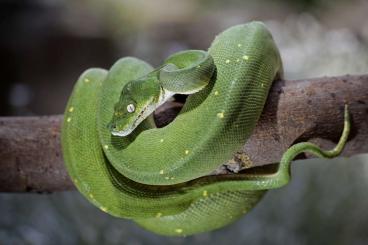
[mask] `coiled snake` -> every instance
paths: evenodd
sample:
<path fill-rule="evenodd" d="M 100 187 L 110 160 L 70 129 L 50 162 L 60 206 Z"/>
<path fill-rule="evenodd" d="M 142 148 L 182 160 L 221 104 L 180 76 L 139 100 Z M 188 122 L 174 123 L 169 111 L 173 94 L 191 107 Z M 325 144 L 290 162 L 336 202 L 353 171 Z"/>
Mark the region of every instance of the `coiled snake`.
<path fill-rule="evenodd" d="M 270 174 L 260 173 L 243 173 L 223 175 L 208 175 L 240 149 L 252 132 L 263 109 L 272 81 L 282 75 L 282 64 L 279 53 L 270 33 L 261 22 L 252 22 L 229 28 L 217 36 L 208 51 L 192 50 L 179 52 L 171 56 L 157 69 L 138 59 L 130 57 L 119 59 L 109 71 L 95 68 L 85 71 L 80 77 L 75 86 L 66 108 L 62 132 L 62 144 L 64 157 L 69 174 L 79 191 L 91 202 L 102 210 L 114 216 L 132 219 L 148 230 L 165 235 L 188 235 L 220 228 L 236 220 L 251 209 L 261 198 L 266 190 L 281 187 L 289 182 L 289 163 L 297 154 L 308 151 L 322 157 L 335 157 L 340 153 L 347 139 L 350 125 L 346 106 L 344 131 L 337 146 L 331 151 L 324 151 L 310 143 L 300 143 L 291 147 L 284 154 L 276 171 Z M 151 116 L 154 110 L 176 93 L 189 94 L 183 109 L 173 122 L 162 128 L 156 128 Z"/>

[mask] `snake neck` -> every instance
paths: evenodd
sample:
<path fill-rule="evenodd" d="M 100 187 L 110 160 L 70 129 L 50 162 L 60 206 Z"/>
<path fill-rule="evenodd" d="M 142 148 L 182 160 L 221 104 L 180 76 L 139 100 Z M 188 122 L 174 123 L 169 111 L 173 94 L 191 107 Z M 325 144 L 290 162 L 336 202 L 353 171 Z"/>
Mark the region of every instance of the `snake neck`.
<path fill-rule="evenodd" d="M 176 93 L 171 91 L 170 91 L 166 89 L 161 86 L 160 87 L 160 92 L 158 102 L 157 101 L 155 109 L 157 108 L 166 102 L 170 99 L 172 98 L 172 96 Z"/>

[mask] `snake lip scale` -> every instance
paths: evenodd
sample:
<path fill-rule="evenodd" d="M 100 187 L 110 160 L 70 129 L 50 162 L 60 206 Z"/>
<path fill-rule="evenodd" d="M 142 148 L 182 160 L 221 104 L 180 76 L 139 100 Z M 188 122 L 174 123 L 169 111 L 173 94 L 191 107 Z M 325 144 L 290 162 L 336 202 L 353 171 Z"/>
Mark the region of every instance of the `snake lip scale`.
<path fill-rule="evenodd" d="M 251 134 L 261 114 L 273 80 L 282 76 L 282 64 L 279 52 L 271 34 L 263 23 L 254 21 L 249 23 L 230 27 L 217 36 L 207 51 L 199 50 L 181 51 L 170 56 L 156 70 L 146 62 L 133 57 L 120 58 L 109 70 L 95 68 L 89 69 L 80 76 L 74 87 L 65 110 L 61 136 L 63 155 L 69 175 L 77 188 L 93 205 L 114 216 L 133 220 L 142 227 L 155 233 L 170 236 L 184 236 L 218 229 L 235 221 L 251 210 L 262 198 L 266 191 L 284 186 L 290 179 L 290 164 L 299 153 L 308 152 L 320 157 L 331 158 L 338 156 L 345 146 L 350 130 L 350 122 L 347 104 L 344 113 L 344 129 L 337 145 L 330 151 L 323 150 L 311 143 L 304 142 L 293 145 L 284 153 L 277 168 L 270 171 L 261 168 L 228 175 L 208 175 L 241 148 Z M 174 121 L 162 128 L 155 128 L 152 112 L 174 94 L 189 94 L 184 106 Z"/>
<path fill-rule="evenodd" d="M 136 127 L 138 123 L 138 122 L 143 115 L 147 110 L 148 106 L 147 106 L 143 108 L 137 117 L 133 122 L 131 127 L 124 131 L 113 131 L 113 130 L 111 131 L 112 135 L 117 136 L 126 136 L 130 134 Z"/>

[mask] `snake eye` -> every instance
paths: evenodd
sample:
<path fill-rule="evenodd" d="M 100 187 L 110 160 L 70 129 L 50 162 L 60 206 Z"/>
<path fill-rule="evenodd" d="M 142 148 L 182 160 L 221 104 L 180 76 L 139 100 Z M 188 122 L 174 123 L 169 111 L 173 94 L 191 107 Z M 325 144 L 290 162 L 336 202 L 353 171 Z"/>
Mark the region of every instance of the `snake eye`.
<path fill-rule="evenodd" d="M 127 106 L 127 110 L 130 114 L 131 113 L 135 111 L 135 107 L 134 104 L 128 104 Z"/>

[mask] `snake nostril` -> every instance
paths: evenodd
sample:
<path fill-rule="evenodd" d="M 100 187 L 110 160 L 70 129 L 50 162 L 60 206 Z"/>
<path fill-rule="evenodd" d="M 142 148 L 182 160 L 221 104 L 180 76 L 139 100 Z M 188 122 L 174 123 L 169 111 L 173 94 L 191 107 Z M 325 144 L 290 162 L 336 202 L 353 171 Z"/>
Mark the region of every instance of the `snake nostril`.
<path fill-rule="evenodd" d="M 107 128 L 110 130 L 116 130 L 116 124 L 110 123 L 107 125 Z"/>

